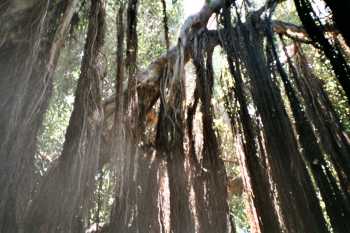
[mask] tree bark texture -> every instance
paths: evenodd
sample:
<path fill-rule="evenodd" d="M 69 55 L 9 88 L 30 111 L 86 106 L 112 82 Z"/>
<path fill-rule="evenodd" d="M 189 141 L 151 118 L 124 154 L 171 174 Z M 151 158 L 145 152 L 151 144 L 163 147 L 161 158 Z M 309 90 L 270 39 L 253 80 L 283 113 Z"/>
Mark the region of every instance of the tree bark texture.
<path fill-rule="evenodd" d="M 298 150 L 298 146 L 293 131 L 291 124 L 286 112 L 280 93 L 272 79 L 268 68 L 263 50 L 262 36 L 263 36 L 261 28 L 259 30 L 259 20 L 257 15 L 253 14 L 247 18 L 245 25 L 238 21 L 240 44 L 240 55 L 251 81 L 253 99 L 262 121 L 268 159 L 273 180 L 276 184 L 277 193 L 284 226 L 287 232 L 322 232 L 318 213 L 314 213 L 314 201 L 317 195 L 306 188 L 312 185 L 304 163 Z"/>
<path fill-rule="evenodd" d="M 81 68 L 81 74 L 79 78 L 73 112 L 71 116 L 66 136 L 62 154 L 44 178 L 40 188 L 31 205 L 25 223 L 25 232 L 31 232 L 36 233 L 43 232 L 77 232 L 77 224 L 89 206 L 89 201 L 94 190 L 95 176 L 98 166 L 100 142 L 100 138 L 102 130 L 103 117 L 101 85 L 104 74 L 104 66 L 101 62 L 101 50 L 104 43 L 105 22 L 104 1 L 92 1 L 89 19 L 89 23 L 87 36 Z M 80 232 L 82 231 L 83 223 L 80 223 L 78 228 Z"/>
<path fill-rule="evenodd" d="M 343 191 L 348 200 L 350 199 L 349 184 L 349 178 L 350 170 L 349 166 L 350 162 L 348 156 L 350 152 L 350 141 L 339 120 L 327 94 L 323 88 L 320 80 L 314 75 L 313 71 L 309 68 L 307 59 L 301 50 L 300 46 L 296 45 L 298 50 L 296 60 L 296 66 L 298 77 L 295 81 L 305 101 L 305 109 L 310 119 L 311 119 L 317 130 L 320 138 L 323 150 L 329 155 L 337 173 Z"/>
<path fill-rule="evenodd" d="M 1 186 L 0 197 L 0 232 L 15 232 L 23 222 L 24 216 L 28 209 L 28 205 L 33 187 L 34 154 L 36 150 L 37 134 L 42 124 L 44 114 L 47 108 L 52 89 L 52 77 L 69 24 L 77 2 L 76 0 L 72 1 L 64 8 L 56 9 L 56 3 L 42 0 L 29 1 L 25 4 L 9 3 L 4 3 L 0 12 L 1 23 L 0 32 L 3 36 L 0 46 L 0 73 L 1 101 L 0 106 L 3 111 L 0 118 L 1 143 L 0 148 L 0 182 Z M 62 12 L 62 17 L 59 17 Z"/>
<path fill-rule="evenodd" d="M 286 79 L 286 89 L 289 89 L 289 95 L 295 95 L 289 99 L 293 99 L 292 107 L 293 113 L 296 119 L 296 127 L 300 137 L 300 141 L 304 151 L 304 155 L 305 159 L 308 163 L 314 178 L 319 188 L 323 200 L 326 206 L 326 210 L 331 221 L 334 229 L 339 232 L 344 232 L 348 231 L 348 224 L 345 219 L 349 218 L 349 201 L 347 197 L 347 192 L 343 193 L 341 189 L 337 184 L 337 177 L 333 175 L 330 167 L 327 163 L 327 158 L 323 156 L 322 146 L 318 146 L 317 136 L 313 130 L 311 122 L 312 118 L 308 118 L 307 111 L 302 111 L 301 104 L 294 93 L 290 80 Z M 287 55 L 291 73 L 291 78 L 297 79 L 298 73 L 291 60 Z M 280 65 L 281 77 L 285 76 L 287 75 L 283 75 L 282 67 Z M 309 102 L 306 106 L 310 106 Z M 341 176 L 339 180 L 343 180 Z M 282 43 L 285 48 L 283 40 Z"/>
<path fill-rule="evenodd" d="M 255 231 L 263 233 L 266 232 L 281 232 L 281 229 L 275 205 L 273 202 L 272 189 L 269 183 L 269 176 L 266 165 L 264 167 L 264 156 L 259 156 L 258 146 L 256 142 L 256 137 L 253 122 L 247 108 L 248 104 L 245 94 L 240 65 L 238 58 L 239 54 L 238 42 L 237 33 L 235 33 L 231 22 L 230 13 L 226 7 L 223 11 L 224 17 L 223 22 L 225 31 L 223 33 L 223 47 L 226 51 L 229 68 L 231 75 L 235 81 L 235 88 L 234 93 L 240 105 L 239 116 L 242 125 L 244 137 L 242 140 L 243 148 L 243 152 L 241 160 L 242 167 L 242 171 L 245 171 L 247 182 L 245 183 L 246 189 L 253 205 L 252 212 L 257 222 Z M 235 118 L 232 112 L 229 112 L 232 128 L 235 123 Z M 233 98 L 226 101 L 229 108 L 233 103 Z M 263 154 L 263 150 L 259 152 Z"/>
<path fill-rule="evenodd" d="M 325 33 L 324 26 L 320 23 L 320 19 L 318 17 L 314 18 L 315 13 L 311 4 L 309 0 L 294 0 L 295 4 L 298 15 L 304 26 L 309 36 L 315 44 L 319 45 L 321 49 L 329 60 L 334 71 L 336 77 L 340 84 L 343 88 L 348 99 L 349 104 L 350 102 L 350 67 L 345 58 L 343 54 L 337 45 L 332 44 L 328 38 L 326 38 Z M 348 3 L 344 5 L 344 9 L 348 7 Z M 331 5 L 334 6 L 340 3 L 335 3 Z M 337 11 L 333 13 L 340 13 Z M 337 24 L 339 27 L 339 20 Z M 346 32 L 345 30 L 341 32 Z"/>
<path fill-rule="evenodd" d="M 220 155 L 220 150 L 217 137 L 214 128 L 214 113 L 211 101 L 213 92 L 214 80 L 214 73 L 212 63 L 213 48 L 208 47 L 208 35 L 205 31 L 200 33 L 194 38 L 193 61 L 196 71 L 197 78 L 196 83 L 199 99 L 201 104 L 203 136 L 203 143 L 201 171 L 201 176 L 206 191 L 204 194 L 207 206 L 197 206 L 196 212 L 206 212 L 204 213 L 200 213 L 200 216 L 208 215 L 198 224 L 205 224 L 202 228 L 204 232 L 230 232 L 234 231 L 234 226 L 231 226 L 230 221 L 229 210 L 227 200 L 227 177 L 225 167 Z M 203 222 L 209 220 L 208 224 Z"/>

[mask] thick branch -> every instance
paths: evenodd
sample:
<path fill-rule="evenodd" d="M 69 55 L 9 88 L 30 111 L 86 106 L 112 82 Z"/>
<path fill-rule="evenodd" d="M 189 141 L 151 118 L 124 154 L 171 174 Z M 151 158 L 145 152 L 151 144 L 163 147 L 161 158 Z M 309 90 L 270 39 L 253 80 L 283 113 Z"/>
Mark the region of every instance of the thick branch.
<path fill-rule="evenodd" d="M 145 111 L 149 111 L 160 95 L 160 79 L 162 76 L 164 71 L 168 64 L 175 64 L 179 47 L 174 47 L 166 53 L 162 55 L 151 63 L 144 71 L 137 73 L 135 78 L 136 80 L 140 106 L 142 106 Z M 214 13 L 215 11 L 207 7 L 203 7 L 203 12 L 193 16 L 186 20 L 188 29 L 183 30 L 189 34 L 181 38 L 186 38 L 187 42 L 197 33 L 201 33 L 200 27 L 194 30 L 199 25 L 206 25 L 204 24 L 210 17 L 209 12 Z M 307 34 L 303 27 L 280 21 L 273 21 L 272 25 L 274 33 L 282 34 L 287 36 L 296 38 L 296 34 L 300 40 L 308 40 Z M 110 137 L 108 132 L 110 131 L 113 124 L 113 117 L 115 110 L 115 96 L 113 95 L 104 101 L 105 124 L 104 135 L 104 143 L 108 146 Z M 209 50 L 220 44 L 219 33 L 215 31 L 207 31 L 209 39 L 208 48 Z M 192 49 L 191 43 L 185 43 L 185 64 L 191 59 Z M 101 153 L 101 162 L 100 166 L 102 166 L 109 161 L 109 153 Z M 199 24 L 199 18 L 203 19 Z M 127 89 L 125 84 L 124 91 Z M 331 30 L 330 26 L 329 30 Z"/>
<path fill-rule="evenodd" d="M 274 32 L 278 34 L 282 34 L 293 39 L 306 43 L 311 43 L 312 41 L 310 40 L 308 35 L 306 31 L 303 26 L 295 25 L 290 23 L 277 20 L 271 22 L 272 26 Z M 335 27 L 332 25 L 329 25 L 325 26 L 326 33 L 327 32 L 331 34 L 337 35 L 339 34 Z"/>
<path fill-rule="evenodd" d="M 166 64 L 174 64 L 177 54 L 178 47 L 173 47 L 170 51 L 164 54 L 152 62 L 145 71 L 139 72 L 136 76 L 138 91 L 144 99 L 141 99 L 146 109 L 150 109 L 151 105 L 159 95 L 159 81 Z M 307 34 L 303 27 L 289 23 L 280 21 L 273 21 L 272 25 L 274 32 L 300 39 L 307 40 Z M 209 17 L 208 14 L 209 11 L 207 7 L 202 8 L 207 13 L 200 13 L 197 15 L 191 16 L 186 20 L 187 24 L 187 29 L 182 30 L 187 31 L 188 35 L 183 35 L 182 38 L 187 38 L 187 40 L 191 39 L 195 32 L 192 30 L 199 25 L 207 21 Z M 110 116 L 114 111 L 114 96 L 105 100 L 105 109 L 106 117 Z M 208 45 L 208 49 L 219 45 L 218 35 L 217 31 L 209 31 L 210 45 Z M 188 43 L 185 48 L 186 53 L 185 62 L 189 61 L 192 48 L 190 44 Z M 329 27 L 329 31 L 336 30 L 332 27 Z M 210 13 L 214 13 L 213 9 Z M 199 21 L 200 17 L 203 21 Z M 189 23 L 191 20 L 192 24 Z M 199 30 L 196 30 L 197 33 Z"/>
<path fill-rule="evenodd" d="M 159 87 L 159 81 L 167 64 L 174 64 L 178 53 L 179 46 L 175 46 L 150 64 L 146 70 L 141 72 L 137 73 L 135 78 L 137 85 L 137 90 L 140 97 L 141 105 L 143 105 L 145 109 L 149 109 L 158 97 L 160 92 Z M 185 64 L 190 59 L 191 43 L 187 43 L 193 36 L 196 33 L 201 29 L 205 28 L 210 17 L 223 6 L 224 0 L 214 0 L 209 3 L 204 5 L 202 9 L 198 13 L 187 18 L 182 27 L 179 39 L 179 43 L 185 48 Z M 106 100 L 104 106 L 106 119 L 114 113 L 114 101 L 115 97 L 111 97 Z M 210 43 L 217 45 L 219 42 L 217 33 L 211 32 L 212 42 Z"/>
<path fill-rule="evenodd" d="M 135 77 L 139 99 L 139 103 L 145 112 L 149 111 L 160 95 L 160 80 L 168 64 L 175 64 L 178 53 L 179 46 L 176 46 L 155 60 L 143 71 L 137 73 Z M 214 1 L 209 5 L 205 5 L 198 14 L 191 16 L 187 19 L 182 27 L 181 33 L 178 41 L 184 46 L 185 54 L 185 58 L 184 62 L 186 63 L 191 59 L 192 49 L 192 43 L 189 43 L 197 33 L 202 33 L 211 15 L 220 9 L 223 1 Z M 307 34 L 303 27 L 289 23 L 280 21 L 272 21 L 272 28 L 275 33 L 282 34 L 291 37 L 300 41 L 302 40 L 308 42 Z M 108 144 L 109 132 L 111 130 L 113 115 L 115 111 L 115 95 L 105 100 L 104 104 L 105 118 L 104 141 Z M 209 39 L 208 50 L 220 44 L 219 35 L 218 31 L 207 31 Z M 102 165 L 108 162 L 108 153 L 101 155 Z M 328 31 L 336 30 L 332 27 L 329 27 Z M 124 91 L 127 89 L 125 84 Z"/>
<path fill-rule="evenodd" d="M 69 1 L 59 26 L 55 34 L 52 45 L 50 49 L 49 55 L 48 66 L 49 71 L 53 71 L 53 70 L 56 66 L 57 61 L 59 56 L 59 51 L 63 45 L 68 31 L 70 26 L 71 20 L 76 9 L 76 6 L 79 1 L 77 0 L 71 0 L 73 1 Z"/>

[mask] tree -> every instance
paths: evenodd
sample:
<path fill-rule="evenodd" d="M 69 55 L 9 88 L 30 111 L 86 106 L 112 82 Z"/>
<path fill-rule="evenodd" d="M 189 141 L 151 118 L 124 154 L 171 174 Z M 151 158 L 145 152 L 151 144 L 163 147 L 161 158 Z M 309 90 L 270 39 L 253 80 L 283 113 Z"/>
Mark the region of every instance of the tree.
<path fill-rule="evenodd" d="M 100 144 L 100 140 L 103 120 L 101 82 L 104 76 L 104 68 L 101 59 L 101 49 L 104 43 L 105 23 L 104 1 L 93 1 L 91 6 L 88 31 L 81 68 L 81 74 L 78 83 L 73 111 L 67 131 L 66 136 L 66 140 L 63 149 L 62 154 L 56 163 L 46 175 L 38 191 L 28 212 L 28 216 L 25 223 L 25 232 L 83 232 L 81 218 L 87 210 L 94 186 L 94 177 L 98 167 Z"/>
<path fill-rule="evenodd" d="M 336 95 L 347 96 L 348 62 L 346 44 L 338 45 L 342 38 L 347 42 L 347 31 L 339 20 L 339 16 L 344 14 L 338 4 L 325 1 L 332 14 L 328 19 L 320 20 L 321 16 L 307 0 L 283 1 L 266 1 L 260 8 L 251 1 L 207 1 L 199 11 L 184 21 L 177 39 L 172 41 L 181 1 L 79 1 L 75 0 L 56 2 L 37 0 L 26 3 L 5 1 L 0 12 L 0 19 L 5 20 L 0 30 L 5 36 L 0 45 L 1 106 L 5 113 L 0 118 L 1 139 L 0 152 L 0 183 L 4 189 L 0 191 L 0 232 L 9 232 L 154 232 L 223 233 L 236 232 L 227 191 L 229 176 L 240 171 L 245 192 L 240 199 L 245 201 L 252 232 L 260 233 L 279 232 L 349 232 L 347 220 L 350 214 L 349 175 L 349 138 L 340 119 L 347 121 L 345 114 L 339 119 L 339 105 L 330 98 L 334 93 L 326 90 L 317 73 L 320 62 L 307 56 L 312 53 L 318 53 L 331 65 L 325 68 L 334 76 L 328 77 L 341 91 Z M 64 43 L 86 37 L 72 111 L 60 155 L 39 172 L 43 177 L 35 177 L 41 157 L 36 158 L 37 138 L 52 91 L 54 70 L 57 65 L 64 73 L 66 68 L 58 59 Z M 282 21 L 276 10 L 280 5 L 294 2 L 301 26 Z M 216 15 L 216 29 L 208 30 L 208 23 Z M 68 95 L 63 95 L 59 101 L 67 102 Z M 342 115 L 348 108 L 342 104 Z M 87 26 L 87 32 L 77 29 Z M 43 135 L 52 136 L 50 131 L 46 131 Z M 71 43 L 75 50 L 79 50 L 75 43 Z M 193 66 L 193 76 L 188 69 Z"/>
<path fill-rule="evenodd" d="M 34 155 L 36 150 L 37 134 L 41 126 L 51 93 L 52 85 L 52 77 L 59 55 L 59 50 L 62 45 L 72 17 L 77 1 L 71 1 L 65 6 L 45 1 L 32 1 L 25 4 L 18 2 L 11 4 L 8 0 L 2 3 L 1 18 L 2 23 L 0 31 L 2 35 L 5 35 L 1 44 L 1 84 L 2 94 L 1 109 L 5 112 L 1 116 L 1 144 L 0 148 L 1 176 L 0 184 L 3 188 L 0 193 L 1 200 L 0 209 L 0 230 L 6 232 L 16 232 L 17 224 L 23 222 L 25 212 L 28 207 L 28 202 L 31 198 L 31 194 L 33 187 L 33 169 Z"/>

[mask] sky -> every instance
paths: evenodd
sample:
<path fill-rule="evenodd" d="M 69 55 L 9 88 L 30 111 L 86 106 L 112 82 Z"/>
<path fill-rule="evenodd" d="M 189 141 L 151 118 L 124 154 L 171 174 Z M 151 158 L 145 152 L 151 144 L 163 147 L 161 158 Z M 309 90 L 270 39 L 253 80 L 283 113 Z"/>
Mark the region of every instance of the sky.
<path fill-rule="evenodd" d="M 183 1 L 184 7 L 184 17 L 187 18 L 187 17 L 196 13 L 201 9 L 204 4 L 204 0 L 185 0 Z"/>

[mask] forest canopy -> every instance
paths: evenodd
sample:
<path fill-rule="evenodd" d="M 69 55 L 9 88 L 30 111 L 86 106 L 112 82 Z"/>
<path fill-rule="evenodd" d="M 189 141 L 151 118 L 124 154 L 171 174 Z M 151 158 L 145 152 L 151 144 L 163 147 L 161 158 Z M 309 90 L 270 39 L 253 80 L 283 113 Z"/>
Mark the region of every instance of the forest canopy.
<path fill-rule="evenodd" d="M 349 23 L 350 2 L 334 0 L 55 0 L 0 0 L 0 233 L 328 233 L 350 233 L 350 30 Z"/>

